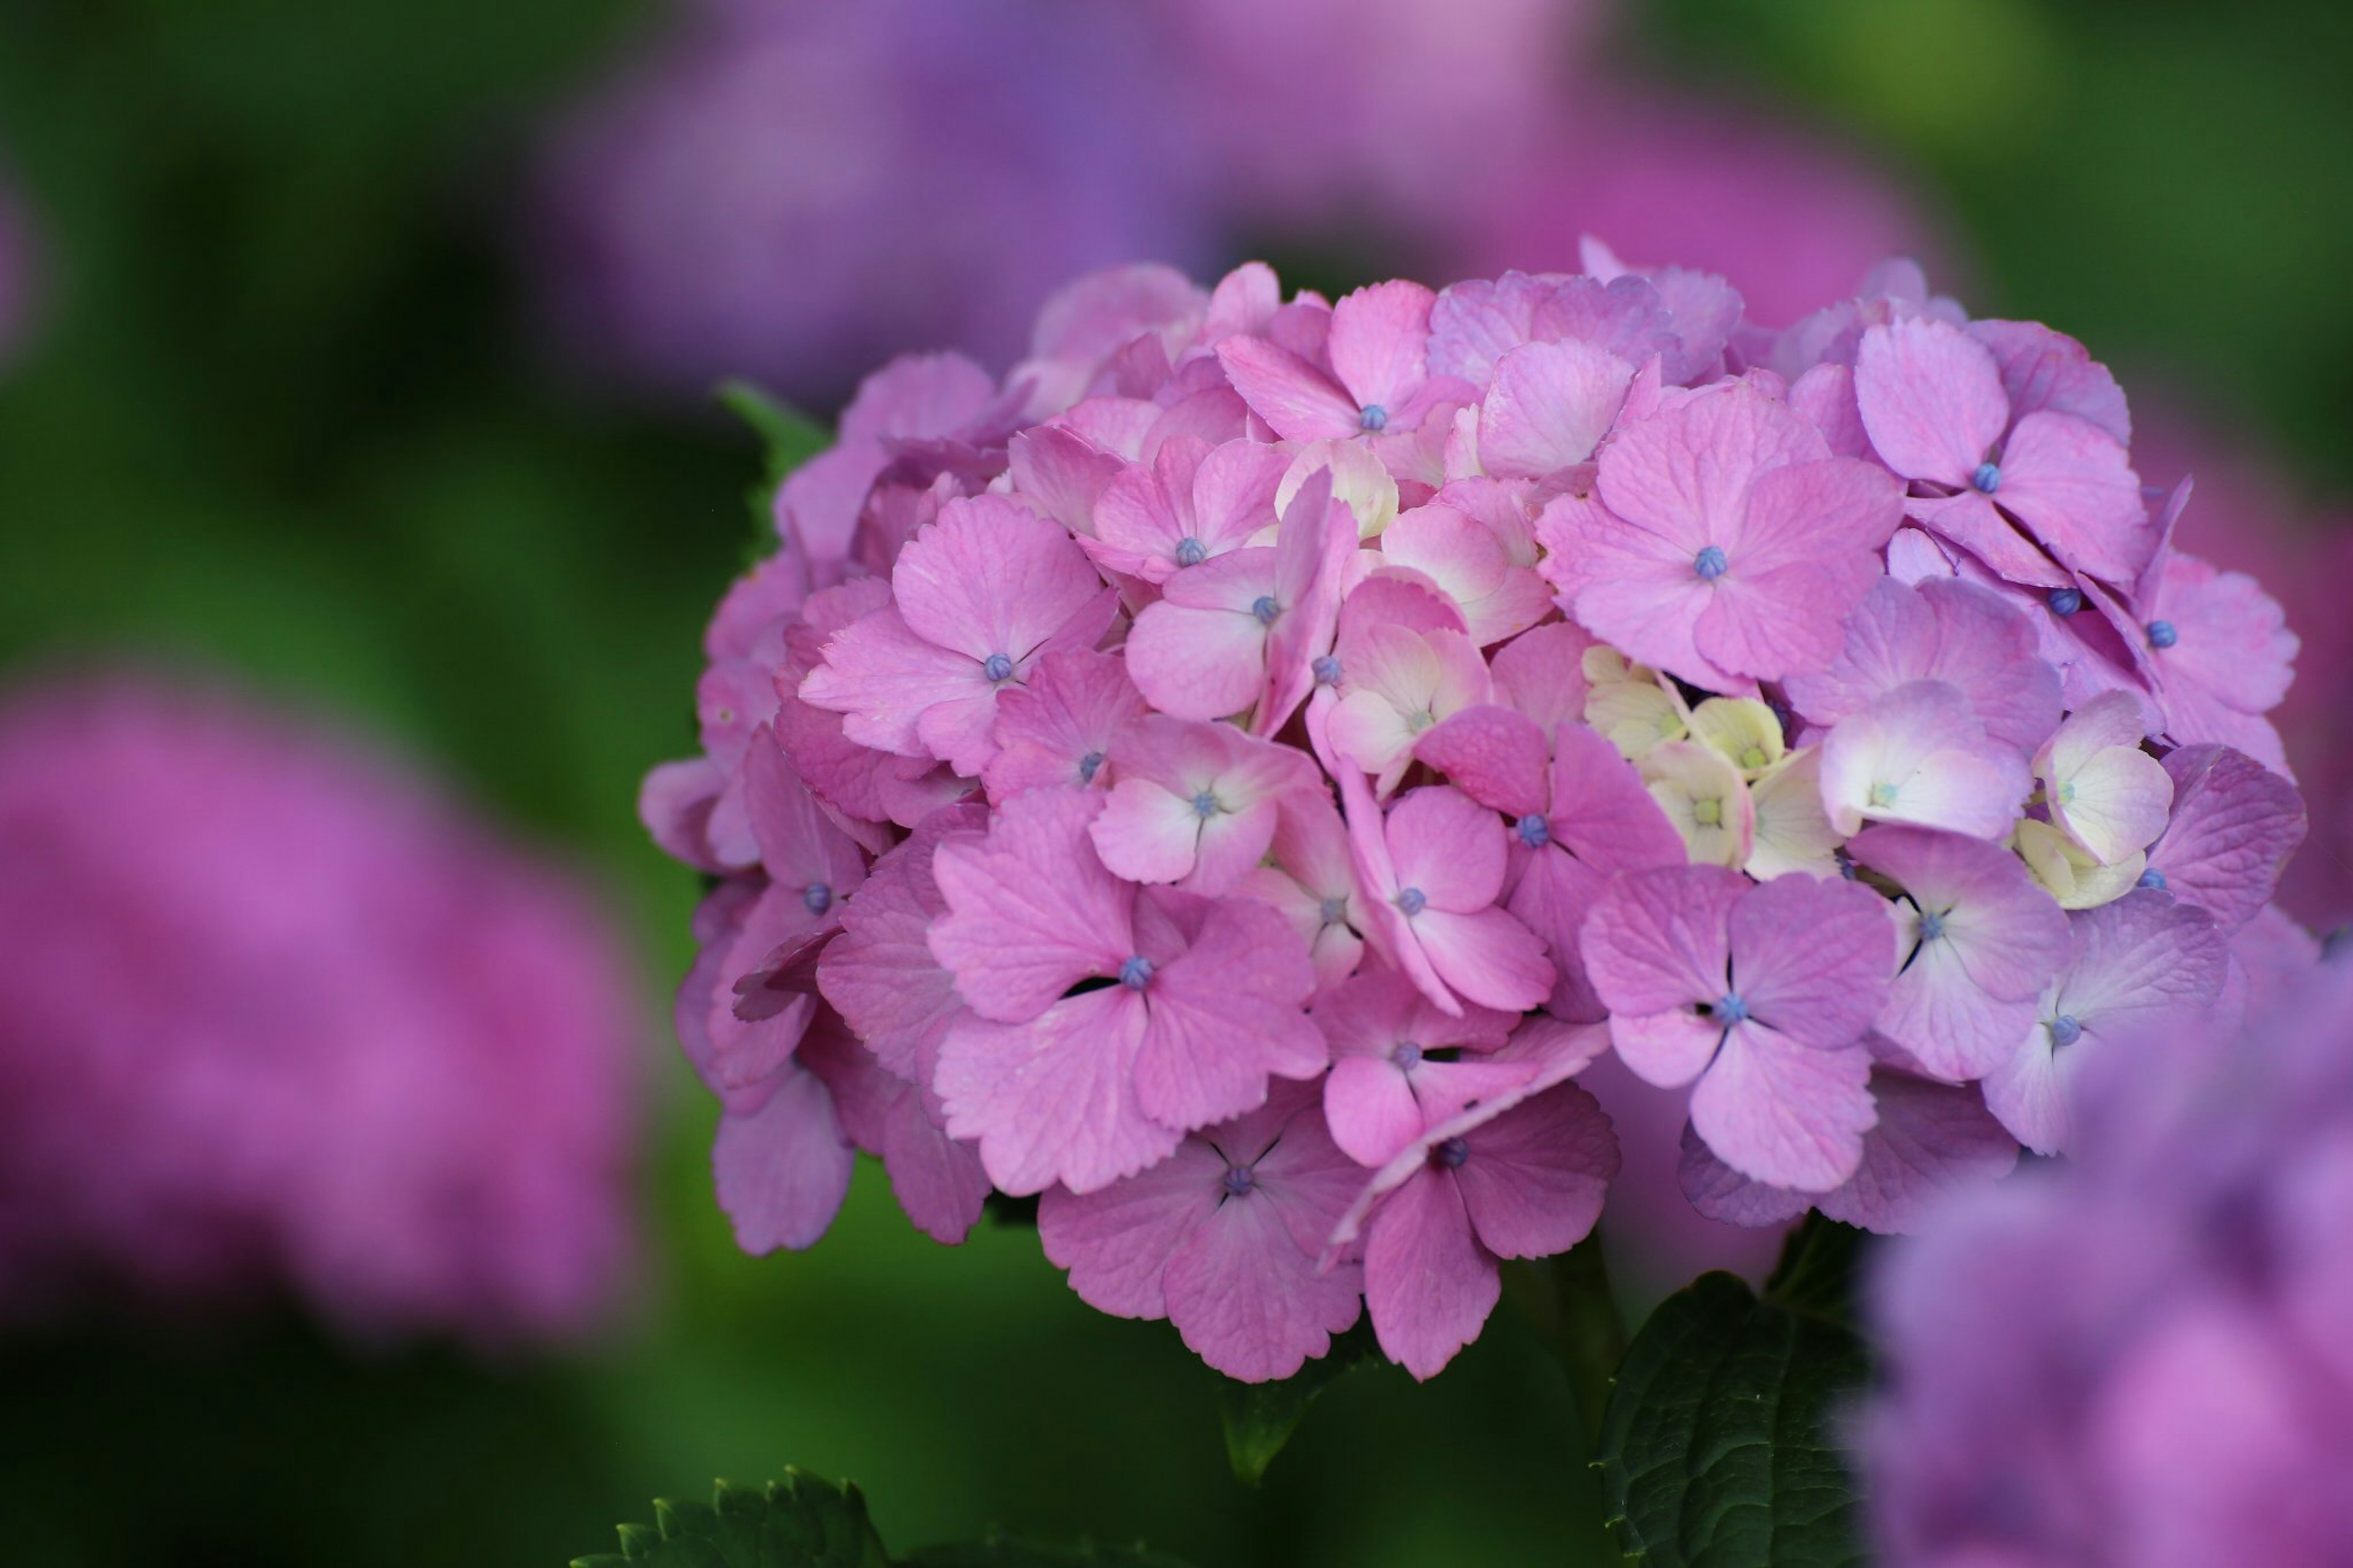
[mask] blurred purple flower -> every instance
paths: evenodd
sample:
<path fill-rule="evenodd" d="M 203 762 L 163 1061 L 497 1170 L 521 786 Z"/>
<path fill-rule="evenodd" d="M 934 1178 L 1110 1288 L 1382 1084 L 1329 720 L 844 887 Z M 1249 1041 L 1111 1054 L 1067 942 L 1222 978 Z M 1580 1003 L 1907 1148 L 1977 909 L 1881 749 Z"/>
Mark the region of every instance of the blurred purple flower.
<path fill-rule="evenodd" d="M 1001 364 L 1017 355 L 1039 302 L 1071 275 L 1145 256 L 1207 261 L 1173 120 L 1162 108 L 1160 66 L 1121 8 L 997 0 L 863 0 L 854 5 L 729 4 L 700 9 L 556 128 L 541 171 L 533 241 L 556 335 L 575 354 L 626 377 L 696 394 L 724 374 L 748 374 L 797 399 L 837 402 L 859 373 L 902 348 L 959 348 Z"/>
<path fill-rule="evenodd" d="M 1877 1286 L 1877 1315 L 1890 1349 L 1889 1386 L 1869 1415 L 1867 1461 L 1890 1568 L 1986 1564 L 2012 1568 L 2189 1568 L 2229 1562 L 2308 1568 L 2353 1561 L 2353 1366 L 2343 1327 L 2353 1319 L 2353 1273 L 2345 1242 L 2353 1220 L 2353 966 L 2303 959 L 2298 979 L 2237 1038 L 2218 1037 L 2189 1014 L 2169 1018 L 2129 1059 L 2115 1056 L 2086 1078 L 2080 1144 L 2065 1167 L 1973 1194 L 1942 1213 L 1934 1233 L 1895 1253 Z"/>
<path fill-rule="evenodd" d="M 581 1332 L 612 1305 L 632 1241 L 628 1195 L 641 1008 L 620 939 L 583 889 L 516 851 L 382 761 L 227 696 L 120 675 L 37 684 L 0 701 L 0 1310 L 18 1315 L 58 1306 L 97 1286 L 187 1306 L 289 1291 L 362 1336 L 450 1331 L 491 1345 Z"/>

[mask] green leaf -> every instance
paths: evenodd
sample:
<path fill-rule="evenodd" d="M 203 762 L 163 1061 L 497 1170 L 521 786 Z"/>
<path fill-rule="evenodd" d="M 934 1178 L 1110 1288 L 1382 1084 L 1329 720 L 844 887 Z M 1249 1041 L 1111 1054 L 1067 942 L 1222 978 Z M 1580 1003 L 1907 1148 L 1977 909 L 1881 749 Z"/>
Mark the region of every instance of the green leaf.
<path fill-rule="evenodd" d="M 643 1564 L 649 1568 L 891 1568 L 887 1552 L 867 1517 L 864 1500 L 854 1485 L 842 1485 L 789 1468 L 783 1479 L 760 1489 L 719 1482 L 712 1504 L 657 1500 L 655 1526 L 624 1525 L 618 1530 L 622 1552 L 576 1559 L 572 1568 L 619 1568 L 623 1564 Z"/>
<path fill-rule="evenodd" d="M 869 1520 L 863 1497 L 854 1485 L 838 1483 L 790 1468 L 783 1479 L 761 1489 L 718 1483 L 712 1504 L 657 1500 L 655 1525 L 624 1524 L 617 1529 L 622 1552 L 575 1559 L 571 1568 L 893 1568 L 893 1562 Z M 1181 1560 L 1133 1545 L 1039 1545 L 992 1529 L 976 1542 L 928 1548 L 898 1561 L 897 1568 L 1188 1568 Z"/>
<path fill-rule="evenodd" d="M 1138 1547 L 1082 1543 L 1076 1546 L 1044 1546 L 993 1531 L 977 1542 L 923 1549 L 902 1560 L 902 1568 L 1188 1568 L 1180 1559 Z"/>
<path fill-rule="evenodd" d="M 1872 1239 L 1869 1233 L 1810 1210 L 1801 1225 L 1790 1234 L 1763 1293 L 1767 1301 L 1794 1312 L 1812 1316 L 1851 1330 L 1856 1328 L 1855 1296 L 1862 1258 Z"/>
<path fill-rule="evenodd" d="M 1246 1485 L 1256 1486 L 1301 1422 L 1309 1405 L 1340 1377 L 1377 1354 L 1368 1320 L 1360 1318 L 1356 1325 L 1333 1343 L 1324 1357 L 1306 1363 L 1299 1373 L 1287 1379 L 1253 1384 L 1221 1379 L 1219 1394 L 1219 1413 L 1229 1462 L 1235 1477 Z"/>
<path fill-rule="evenodd" d="M 748 380 L 731 379 L 722 383 L 715 392 L 719 402 L 752 427 L 764 442 L 765 471 L 770 490 L 797 468 L 833 444 L 831 433 L 799 411 L 776 399 Z"/>
<path fill-rule="evenodd" d="M 1862 1388 L 1868 1370 L 1864 1345 L 1843 1323 L 1774 1299 L 1761 1300 L 1734 1275 L 1711 1272 L 1660 1306 L 1633 1342 L 1613 1381 L 1597 1461 L 1612 1528 L 1625 1554 L 1650 1568 L 1841 1568 L 1865 1561 L 1858 1542 L 1858 1496 L 1838 1433 L 1845 1402 Z M 1831 1260 L 1844 1239 L 1819 1235 L 1793 1251 L 1775 1278 L 1804 1303 L 1830 1300 Z"/>

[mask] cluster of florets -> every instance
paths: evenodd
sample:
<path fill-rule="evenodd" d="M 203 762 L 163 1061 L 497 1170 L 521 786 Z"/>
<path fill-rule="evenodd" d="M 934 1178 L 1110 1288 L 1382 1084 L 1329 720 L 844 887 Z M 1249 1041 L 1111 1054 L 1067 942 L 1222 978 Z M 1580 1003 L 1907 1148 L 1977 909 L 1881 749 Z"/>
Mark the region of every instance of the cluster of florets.
<path fill-rule="evenodd" d="M 181 1311 L 292 1296 L 360 1336 L 454 1332 L 499 1348 L 593 1330 L 616 1308 L 634 1250 L 630 1188 L 639 1090 L 640 1008 L 625 943 L 585 888 L 496 836 L 385 758 L 218 689 L 114 675 L 45 681 L 0 698 L 0 1317 L 52 1312 L 94 1289 Z"/>
<path fill-rule="evenodd" d="M 649 778 L 644 814 L 664 847 L 719 877 L 679 1015 L 689 1053 L 726 1107 L 715 1152 L 720 1195 L 750 1248 L 813 1242 L 841 1200 L 856 1145 L 881 1154 L 914 1223 L 955 1240 L 994 1190 L 1038 1195 L 1045 1251 L 1105 1311 L 1170 1319 L 1205 1360 L 1239 1378 L 1287 1375 L 1366 1305 L 1387 1353 L 1426 1376 L 1475 1335 L 1498 1295 L 1498 1259 L 1561 1252 L 1588 1232 L 1619 1159 L 1609 1124 L 1573 1075 L 1605 1049 L 1653 1084 L 1691 1087 L 1683 1186 L 1704 1213 L 1761 1225 L 1806 1210 L 1902 1229 L 1926 1196 L 2067 1142 L 2066 1079 L 2098 1043 L 2136 1020 L 2235 1004 L 2233 940 L 2293 942 L 2264 905 L 2303 817 L 2268 722 L 2295 645 L 2256 585 L 2169 547 L 2186 486 L 2153 496 L 2130 467 L 2124 396 L 2078 343 L 2037 324 L 1968 321 L 1902 265 L 1785 331 L 1755 328 L 1724 279 L 1683 269 L 1630 270 L 1593 246 L 1585 274 L 1368 287 L 1331 304 L 1247 265 L 1206 293 L 1162 268 L 1096 275 L 1048 307 L 1028 359 L 1001 384 L 955 356 L 902 359 L 867 382 L 831 449 L 788 479 L 776 503 L 783 545 L 721 605 L 700 697 L 705 753 Z"/>
<path fill-rule="evenodd" d="M 2344 1331 L 2353 1309 L 2353 967 L 2340 956 L 2291 980 L 2235 1039 L 2178 1018 L 2151 1030 L 2087 1075 L 2079 1149 L 2067 1163 L 1939 1209 L 1934 1231 L 1894 1251 L 1874 1291 L 1888 1375 L 1863 1429 L 1873 1501 L 1890 1568 L 2203 1568 L 2210 1563 L 2336 1564 L 2353 1558 L 2353 1349 Z"/>

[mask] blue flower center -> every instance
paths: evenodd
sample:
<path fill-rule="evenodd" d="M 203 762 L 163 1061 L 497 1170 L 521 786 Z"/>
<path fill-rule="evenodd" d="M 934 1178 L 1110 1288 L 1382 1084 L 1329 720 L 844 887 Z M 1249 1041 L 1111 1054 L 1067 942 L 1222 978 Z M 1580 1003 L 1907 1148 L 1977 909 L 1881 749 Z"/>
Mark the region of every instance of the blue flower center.
<path fill-rule="evenodd" d="M 1277 601 L 1271 595 L 1261 595 L 1255 600 L 1250 607 L 1251 614 L 1263 625 L 1270 625 L 1280 616 L 1281 608 Z"/>
<path fill-rule="evenodd" d="M 1711 582 L 1722 576 L 1728 569 L 1728 558 L 1721 547 L 1712 543 L 1703 547 L 1694 557 L 1694 567 L 1695 574 L 1704 580 Z"/>
<path fill-rule="evenodd" d="M 1254 1189 L 1254 1177 L 1250 1167 L 1232 1164 L 1223 1174 L 1221 1184 L 1227 1195 L 1237 1198 L 1248 1195 Z"/>
<path fill-rule="evenodd" d="M 1146 957 L 1138 953 L 1124 961 L 1118 973 L 1119 983 L 1129 989 L 1142 991 L 1148 984 L 1155 973 L 1155 964 Z"/>
<path fill-rule="evenodd" d="M 1978 491 L 1989 495 L 1998 491 L 2000 480 L 2000 469 L 1997 464 L 1989 460 L 1979 464 L 1971 475 L 1971 483 Z"/>
<path fill-rule="evenodd" d="M 1402 889 L 1396 895 L 1395 901 L 1398 908 L 1409 917 L 1419 914 L 1428 905 L 1427 896 L 1418 888 L 1409 887 Z"/>
<path fill-rule="evenodd" d="M 1365 405 L 1360 411 L 1360 427 L 1366 432 L 1378 432 L 1384 429 L 1388 420 L 1388 412 L 1382 405 Z"/>
<path fill-rule="evenodd" d="M 1431 1157 L 1434 1163 L 1447 1169 L 1458 1169 L 1466 1163 L 1470 1153 L 1466 1140 L 1459 1135 L 1443 1141 L 1432 1150 Z"/>
<path fill-rule="evenodd" d="M 1319 914 L 1322 924 L 1327 927 L 1341 923 L 1346 915 L 1347 901 L 1345 896 L 1335 895 L 1324 898 L 1319 904 Z"/>
<path fill-rule="evenodd" d="M 1014 673 L 1014 663 L 1008 655 L 1000 652 L 991 654 L 984 660 L 983 667 L 984 675 L 990 682 L 1002 682 L 1008 680 Z"/>
<path fill-rule="evenodd" d="M 1078 770 L 1082 783 L 1091 784 L 1105 761 L 1104 753 L 1099 751 L 1090 751 L 1080 759 Z"/>
<path fill-rule="evenodd" d="M 804 889 L 803 898 L 805 908 L 813 914 L 823 914 L 829 907 L 833 900 L 833 890 L 828 884 L 814 881 Z"/>
<path fill-rule="evenodd" d="M 1198 537 L 1187 536 L 1179 541 L 1174 552 L 1174 558 L 1180 568 L 1198 564 L 1208 557 L 1207 546 Z"/>
<path fill-rule="evenodd" d="M 1398 1041 L 1393 1047 L 1389 1057 L 1392 1063 L 1400 1069 L 1409 1071 L 1420 1063 L 1423 1054 L 1423 1048 L 1417 1041 Z"/>
<path fill-rule="evenodd" d="M 2179 642 L 2179 633 L 2173 624 L 2165 620 L 2156 620 L 2148 624 L 2147 630 L 2148 642 L 2151 647 L 2160 650 L 2169 649 Z"/>
<path fill-rule="evenodd" d="M 1521 841 L 1530 848 L 1541 848 L 1550 842 L 1549 824 L 1546 817 L 1536 813 L 1530 813 L 1519 818 L 1514 825 L 1514 830 Z"/>
<path fill-rule="evenodd" d="M 2073 1016 L 2062 1014 L 2056 1017 L 2048 1025 L 2053 1047 L 2063 1047 L 2073 1045 L 2081 1037 L 2082 1026 Z"/>
<path fill-rule="evenodd" d="M 1223 808 L 1213 792 L 1205 789 L 1194 796 L 1190 804 L 1193 811 L 1198 817 L 1206 819 L 1219 813 Z"/>
<path fill-rule="evenodd" d="M 1744 998 L 1736 992 L 1726 992 L 1715 1005 L 1714 1010 L 1717 1018 L 1727 1027 L 1746 1022 L 1749 1016 L 1748 1007 Z"/>
<path fill-rule="evenodd" d="M 2063 587 L 2051 590 L 2046 596 L 2046 603 L 2053 614 L 2063 617 L 2072 616 L 2083 608 L 2084 597 L 2080 591 L 2073 587 Z"/>
<path fill-rule="evenodd" d="M 2168 886 L 2168 879 L 2161 870 L 2154 867 L 2149 867 L 2141 874 L 2137 883 L 2137 887 L 2166 891 Z"/>
<path fill-rule="evenodd" d="M 1311 668 L 1316 682 L 1325 685 L 1337 685 L 1342 676 L 1342 663 L 1335 656 L 1326 654 L 1319 656 L 1312 662 Z"/>
<path fill-rule="evenodd" d="M 1936 911 L 1922 911 L 1917 921 L 1917 937 L 1924 942 L 1939 939 L 1945 934 L 1944 915 Z"/>

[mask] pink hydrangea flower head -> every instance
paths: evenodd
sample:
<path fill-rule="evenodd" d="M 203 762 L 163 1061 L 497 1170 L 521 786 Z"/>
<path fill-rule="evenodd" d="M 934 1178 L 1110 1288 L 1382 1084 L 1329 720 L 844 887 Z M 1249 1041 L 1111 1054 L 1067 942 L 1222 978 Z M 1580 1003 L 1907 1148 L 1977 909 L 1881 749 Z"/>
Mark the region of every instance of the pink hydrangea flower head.
<path fill-rule="evenodd" d="M 1996 353 L 1968 331 L 1937 320 L 1920 318 L 1875 326 L 1864 334 L 1856 363 L 1855 386 L 1862 419 L 1877 452 L 1896 473 L 1936 494 L 1914 500 L 1910 510 L 1928 527 L 1972 553 L 1995 572 L 2034 587 L 2065 588 L 2073 571 L 2122 584 L 2137 579 L 2156 543 L 2123 439 L 2089 418 L 2049 405 L 2026 410 L 2014 405 Z"/>
<path fill-rule="evenodd" d="M 1899 490 L 1888 474 L 1857 459 L 1832 458 L 1820 436 L 1793 411 L 1749 387 L 1735 385 L 1699 395 L 1620 431 L 1599 461 L 1599 506 L 1571 497 L 1555 500 L 1539 521 L 1539 536 L 1551 552 L 1542 568 L 1574 619 L 1635 658 L 1715 690 L 1737 687 L 1742 678 L 1776 679 L 1826 670 L 1841 650 L 1840 625 L 1881 572 L 1875 555 L 1899 520 Z"/>
<path fill-rule="evenodd" d="M 1728 1165 L 1757 1181 L 1802 1191 L 1827 1192 L 1853 1175 L 1875 1115 L 1867 1085 L 1872 1060 L 1862 1037 L 1885 1005 L 1895 960 L 1894 929 L 1880 900 L 1855 884 L 1791 875 L 1758 886 L 1720 868 L 1686 866 L 1622 873 L 1598 900 L 1584 927 L 1581 951 L 1597 993 L 1609 1009 L 1612 1045 L 1632 1071 L 1662 1087 L 1694 1083 L 1691 1117 L 1701 1138 Z"/>
<path fill-rule="evenodd" d="M 1352 1264 L 1318 1271 L 1323 1243 L 1363 1184 L 1363 1170 L 1333 1143 L 1311 1086 L 1282 1085 L 1256 1111 L 1187 1135 L 1168 1159 L 1135 1175 L 1083 1195 L 1058 1186 L 1045 1192 L 1038 1214 L 1040 1240 L 1048 1258 L 1069 1272 L 1073 1289 L 1096 1309 L 1122 1317 L 1168 1318 L 1204 1361 L 1232 1378 L 1253 1383 L 1290 1376 L 1356 1321 L 1362 1307 L 1361 1268 Z"/>
<path fill-rule="evenodd" d="M 1315 986 L 1308 953 L 1275 910 L 1250 900 L 1216 900 L 1118 881 L 1097 858 L 1088 832 L 1106 806 L 1092 793 L 1040 791 L 1017 797 L 996 813 L 985 839 L 944 841 L 933 868 L 948 911 L 934 922 L 929 942 L 973 1016 L 951 1026 L 941 1048 L 937 1081 L 953 1136 L 977 1139 L 990 1177 L 1008 1193 L 1037 1192 L 1056 1182 L 1088 1192 L 1166 1158 L 1187 1131 L 1254 1109 L 1265 1098 L 1268 1075 L 1305 1079 L 1323 1069 L 1327 1052 L 1303 1009 Z M 1072 992 L 1087 980 L 1110 983 Z"/>
<path fill-rule="evenodd" d="M 1509 1049 L 1537 1064 L 1528 1080 L 1434 1123 L 1372 1175 L 1331 1235 L 1327 1261 L 1362 1244 L 1365 1289 L 1377 1339 L 1385 1352 L 1421 1380 L 1436 1374 L 1477 1332 L 1500 1296 L 1499 1258 L 1543 1257 L 1567 1250 L 1589 1233 L 1599 1215 L 1608 1182 L 1618 1173 L 1619 1152 L 1609 1121 L 1588 1092 L 1566 1079 L 1604 1048 L 1603 1031 L 1538 1019 L 1524 1026 Z"/>
<path fill-rule="evenodd" d="M 273 711 L 223 686 L 195 687 L 126 671 L 47 679 L 0 700 L 0 1283 L 10 1314 L 65 1309 L 97 1289 L 184 1311 L 289 1294 L 358 1339 L 452 1334 L 494 1348 L 568 1338 L 594 1328 L 617 1302 L 632 1248 L 629 1187 L 647 1010 L 617 929 L 587 889 L 464 812 L 407 770 L 320 724 Z"/>

